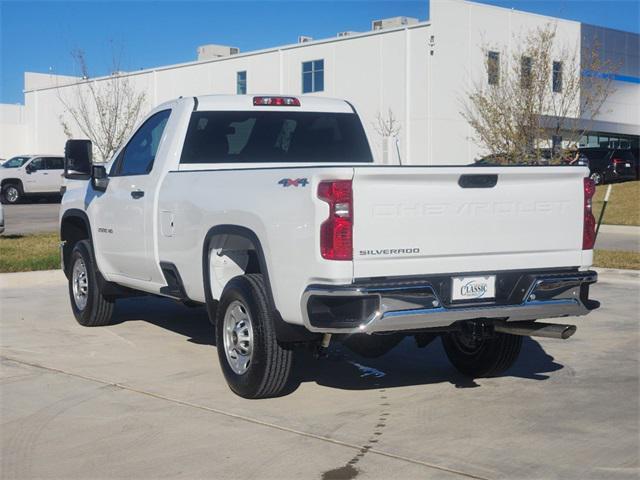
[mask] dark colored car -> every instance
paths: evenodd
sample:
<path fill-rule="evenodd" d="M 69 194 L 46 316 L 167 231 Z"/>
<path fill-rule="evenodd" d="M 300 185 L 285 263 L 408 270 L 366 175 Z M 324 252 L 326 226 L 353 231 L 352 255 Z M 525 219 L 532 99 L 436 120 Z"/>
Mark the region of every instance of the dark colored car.
<path fill-rule="evenodd" d="M 637 160 L 630 149 L 587 148 L 579 148 L 580 156 L 586 158 L 590 172 L 590 177 L 596 184 L 600 184 L 637 179 L 638 171 L 638 164 Z"/>

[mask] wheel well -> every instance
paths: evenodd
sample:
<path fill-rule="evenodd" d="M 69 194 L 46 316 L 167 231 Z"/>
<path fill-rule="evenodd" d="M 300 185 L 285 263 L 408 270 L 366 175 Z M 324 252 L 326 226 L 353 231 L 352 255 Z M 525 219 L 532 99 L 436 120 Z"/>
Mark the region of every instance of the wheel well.
<path fill-rule="evenodd" d="M 22 183 L 20 179 L 14 178 L 7 178 L 2 180 L 0 184 L 0 188 L 4 187 L 6 185 L 12 184 L 17 186 L 22 187 Z"/>
<path fill-rule="evenodd" d="M 264 273 L 261 266 L 257 247 L 252 240 L 244 236 L 235 234 L 220 234 L 211 236 L 208 246 L 208 254 L 209 264 L 207 265 L 210 282 L 210 289 L 213 299 L 219 299 L 227 283 L 235 276 L 254 273 Z"/>
<path fill-rule="evenodd" d="M 64 242 L 62 251 L 63 259 L 62 259 L 66 274 L 68 260 L 75 245 L 79 241 L 87 239 L 90 239 L 88 227 L 84 219 L 75 216 L 71 216 L 63 219 L 61 225 L 61 241 Z"/>
<path fill-rule="evenodd" d="M 220 298 L 225 285 L 232 278 L 238 275 L 253 273 L 259 273 L 263 275 L 267 292 L 267 299 L 274 314 L 274 324 L 278 340 L 286 343 L 311 342 L 319 341 L 320 335 L 309 331 L 302 326 L 289 324 L 283 320 L 275 305 L 268 271 L 265 256 L 259 239 L 255 233 L 247 228 L 235 225 L 219 225 L 210 229 L 203 242 L 203 280 L 208 314 L 210 319 L 216 319 L 216 300 Z M 220 266 L 220 262 L 223 264 L 218 273 L 214 271 L 216 266 Z M 224 264 L 225 258 L 227 261 L 226 270 Z M 217 256 L 221 251 L 223 256 Z"/>

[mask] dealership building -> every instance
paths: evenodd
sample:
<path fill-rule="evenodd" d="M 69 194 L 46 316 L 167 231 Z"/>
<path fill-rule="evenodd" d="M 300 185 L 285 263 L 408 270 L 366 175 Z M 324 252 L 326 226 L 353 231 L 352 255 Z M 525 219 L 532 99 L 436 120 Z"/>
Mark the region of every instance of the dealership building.
<path fill-rule="evenodd" d="M 486 46 L 506 58 L 510 47 L 521 33 L 552 24 L 557 28 L 557 42 L 578 48 L 597 39 L 605 58 L 620 67 L 612 75 L 614 88 L 597 119 L 588 125 L 589 132 L 580 141 L 585 146 L 629 145 L 637 149 L 640 129 L 640 35 L 462 0 L 431 0 L 429 21 L 400 17 L 373 21 L 371 30 L 364 32 L 337 32 L 335 37 L 316 40 L 301 36 L 297 43 L 258 51 L 240 52 L 236 48 L 213 45 L 199 46 L 197 61 L 117 74 L 126 76 L 133 87 L 146 95 L 145 109 L 149 110 L 160 103 L 177 97 L 213 94 L 301 94 L 343 98 L 352 103 L 362 118 L 377 162 L 433 165 L 470 163 L 484 154 L 473 138 L 473 131 L 461 114 L 463 100 L 472 82 L 486 80 Z M 27 153 L 62 153 L 66 137 L 60 118 L 66 114 L 61 98 L 72 99 L 77 88 L 85 88 L 87 82 L 109 82 L 112 76 L 91 79 L 27 72 L 25 76 L 24 105 L 0 105 L 0 158 Z M 393 138 L 390 142 L 378 126 L 378 119 L 388 120 L 391 115 L 396 120 Z M 73 131 L 73 137 L 82 138 L 80 131 Z"/>

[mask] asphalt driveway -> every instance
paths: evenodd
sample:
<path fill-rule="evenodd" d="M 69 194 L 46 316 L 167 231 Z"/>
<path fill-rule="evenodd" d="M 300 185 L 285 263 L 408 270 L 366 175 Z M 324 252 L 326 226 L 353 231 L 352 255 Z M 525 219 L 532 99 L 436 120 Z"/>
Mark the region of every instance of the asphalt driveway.
<path fill-rule="evenodd" d="M 54 201 L 46 202 L 42 201 L 37 203 L 28 203 L 16 205 L 3 205 L 5 221 L 5 230 L 4 235 L 20 235 L 36 233 L 54 232 L 58 230 L 58 218 L 60 206 L 59 201 Z"/>
<path fill-rule="evenodd" d="M 566 341 L 547 339 L 527 340 L 520 361 L 503 377 L 471 381 L 458 375 L 445 358 L 439 341 L 419 350 L 409 339 L 381 360 L 364 360 L 335 345 L 325 360 L 302 354 L 297 367 L 298 380 L 286 397 L 249 402 L 229 392 L 218 366 L 212 331 L 203 309 L 187 309 L 168 300 L 146 297 L 121 301 L 117 308 L 118 325 L 100 328 L 78 327 L 70 312 L 64 278 L 60 272 L 0 275 L 0 395 L 2 478 L 272 478 L 364 479 L 369 478 L 577 478 L 639 478 L 638 398 L 639 276 L 614 272 L 602 274 L 600 283 L 593 288 L 593 297 L 603 301 L 603 307 L 585 319 L 566 319 L 579 325 L 577 335 Z"/>

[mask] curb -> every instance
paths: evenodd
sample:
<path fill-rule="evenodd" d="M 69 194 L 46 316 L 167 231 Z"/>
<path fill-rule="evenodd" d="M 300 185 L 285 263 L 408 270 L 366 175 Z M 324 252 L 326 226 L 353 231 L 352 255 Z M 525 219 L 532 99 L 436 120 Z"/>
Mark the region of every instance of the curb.
<path fill-rule="evenodd" d="M 591 269 L 598 273 L 598 280 L 609 281 L 613 283 L 640 283 L 640 270 L 631 270 L 594 267 Z"/>

